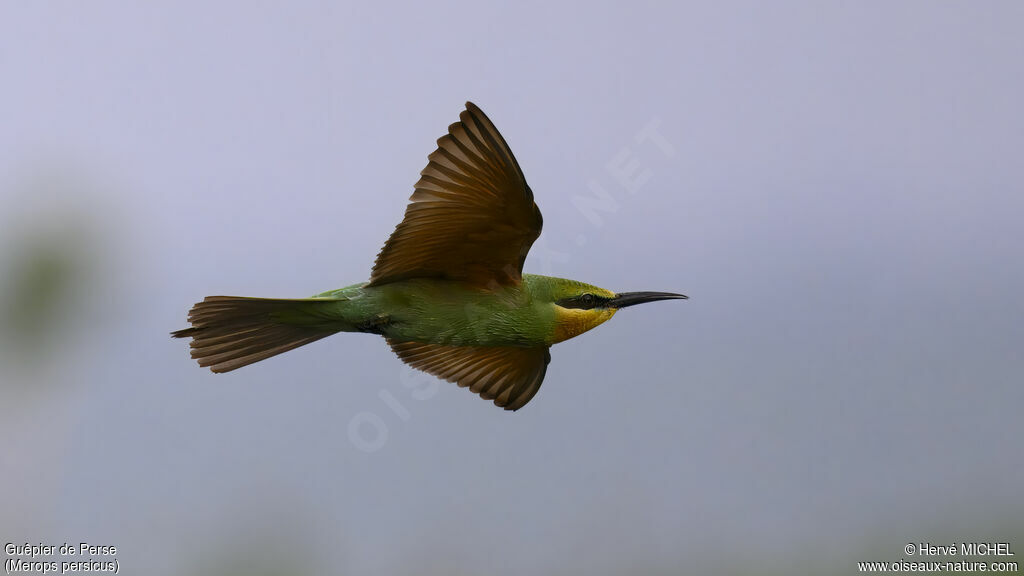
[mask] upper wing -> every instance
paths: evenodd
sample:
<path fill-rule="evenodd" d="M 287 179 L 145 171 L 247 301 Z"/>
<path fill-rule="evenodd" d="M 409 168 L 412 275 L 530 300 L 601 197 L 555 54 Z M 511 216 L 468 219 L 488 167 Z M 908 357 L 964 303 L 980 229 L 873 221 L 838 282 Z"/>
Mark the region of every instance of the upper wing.
<path fill-rule="evenodd" d="M 494 400 L 494 404 L 507 410 L 518 410 L 533 398 L 542 383 L 550 357 L 549 348 L 450 346 L 412 342 L 387 341 L 398 356 L 409 365 L 469 389 L 487 400 Z"/>
<path fill-rule="evenodd" d="M 449 126 L 449 133 L 437 140 L 438 149 L 429 155 L 429 164 L 422 170 L 404 217 L 379 254 L 371 274 L 370 285 L 378 285 L 410 278 L 436 278 L 463 281 L 481 286 L 518 284 L 528 250 L 542 230 L 542 217 L 520 168 L 504 139 L 483 112 L 468 101 L 459 121 Z"/>

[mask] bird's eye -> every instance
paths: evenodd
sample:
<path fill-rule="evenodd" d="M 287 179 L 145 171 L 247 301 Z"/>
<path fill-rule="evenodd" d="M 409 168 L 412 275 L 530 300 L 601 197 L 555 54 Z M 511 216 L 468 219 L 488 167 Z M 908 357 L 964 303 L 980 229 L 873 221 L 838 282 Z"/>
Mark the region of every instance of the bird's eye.
<path fill-rule="evenodd" d="M 594 295 L 589 293 L 584 293 L 580 298 L 581 303 L 587 306 L 591 306 L 595 303 L 595 299 Z"/>

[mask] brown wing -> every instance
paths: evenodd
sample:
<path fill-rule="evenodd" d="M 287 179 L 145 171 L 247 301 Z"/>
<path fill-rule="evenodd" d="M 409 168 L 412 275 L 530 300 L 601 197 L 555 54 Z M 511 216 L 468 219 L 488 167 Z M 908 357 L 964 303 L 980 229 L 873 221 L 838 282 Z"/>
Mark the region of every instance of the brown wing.
<path fill-rule="evenodd" d="M 413 367 L 468 388 L 487 400 L 494 400 L 495 405 L 510 410 L 518 410 L 533 398 L 542 383 L 550 358 L 549 347 L 524 348 L 518 347 L 481 347 L 449 346 L 412 342 L 396 342 L 388 340 L 389 345 L 402 360 Z"/>
<path fill-rule="evenodd" d="M 370 280 L 372 286 L 411 278 L 435 278 L 464 281 L 481 286 L 518 284 L 521 280 L 521 270 L 529 248 L 542 231 L 542 217 L 520 168 L 506 142 L 484 113 L 468 101 L 459 121 L 449 126 L 449 133 L 437 140 L 438 149 L 429 155 L 429 163 L 422 171 L 403 219 L 378 255 Z"/>

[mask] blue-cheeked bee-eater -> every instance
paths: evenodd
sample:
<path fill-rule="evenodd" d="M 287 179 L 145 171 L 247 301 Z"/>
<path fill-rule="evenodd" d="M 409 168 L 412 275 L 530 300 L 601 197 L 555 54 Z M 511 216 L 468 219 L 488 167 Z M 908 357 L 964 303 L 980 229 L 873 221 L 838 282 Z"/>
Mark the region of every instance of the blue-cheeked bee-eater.
<path fill-rule="evenodd" d="M 416 184 L 404 217 L 378 255 L 368 281 L 302 299 L 272 299 L 213 295 L 194 305 L 188 316 L 191 327 L 173 332 L 174 337 L 191 337 L 191 357 L 214 372 L 228 372 L 340 332 L 364 332 L 383 336 L 396 354 L 410 366 L 465 387 L 509 411 L 520 409 L 535 396 L 544 378 L 552 345 L 573 338 L 609 320 L 620 308 L 653 301 L 688 298 L 680 294 L 661 292 L 614 292 L 578 281 L 521 273 L 528 251 L 541 232 L 542 217 L 524 175 L 505 140 L 485 114 L 469 102 L 459 118 L 439 140 Z"/>

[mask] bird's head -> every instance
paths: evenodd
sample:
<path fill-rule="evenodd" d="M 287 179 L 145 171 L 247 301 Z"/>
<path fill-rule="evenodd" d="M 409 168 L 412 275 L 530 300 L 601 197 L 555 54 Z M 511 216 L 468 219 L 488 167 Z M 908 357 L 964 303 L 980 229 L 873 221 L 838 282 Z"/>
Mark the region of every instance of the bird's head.
<path fill-rule="evenodd" d="M 629 292 L 617 293 L 595 286 L 576 281 L 552 278 L 549 297 L 555 309 L 555 321 L 554 342 L 560 342 L 581 334 L 607 321 L 620 309 L 638 304 L 670 299 L 688 299 L 686 295 L 664 292 Z"/>

